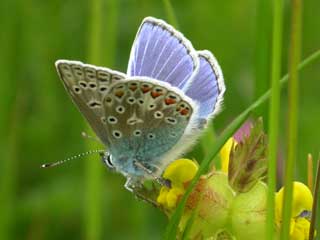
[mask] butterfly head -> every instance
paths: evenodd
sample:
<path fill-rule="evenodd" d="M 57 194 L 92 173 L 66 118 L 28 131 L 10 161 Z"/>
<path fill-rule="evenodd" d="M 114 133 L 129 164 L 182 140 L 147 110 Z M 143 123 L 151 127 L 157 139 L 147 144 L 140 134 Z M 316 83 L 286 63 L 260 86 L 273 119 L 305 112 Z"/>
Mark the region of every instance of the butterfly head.
<path fill-rule="evenodd" d="M 141 157 L 137 156 L 128 156 L 128 154 L 124 154 L 116 157 L 108 152 L 105 152 L 101 154 L 102 162 L 106 165 L 109 170 L 119 172 L 123 174 L 124 176 L 128 176 L 140 178 L 148 178 L 148 173 L 152 173 L 157 171 L 158 170 L 147 163 L 151 161 L 147 159 L 141 159 Z"/>

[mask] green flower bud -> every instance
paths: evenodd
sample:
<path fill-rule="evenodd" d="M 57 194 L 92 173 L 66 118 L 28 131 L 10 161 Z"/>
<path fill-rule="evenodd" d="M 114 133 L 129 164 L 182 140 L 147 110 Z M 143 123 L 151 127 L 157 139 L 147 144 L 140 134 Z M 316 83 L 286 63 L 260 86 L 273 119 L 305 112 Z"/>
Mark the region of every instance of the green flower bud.
<path fill-rule="evenodd" d="M 267 194 L 267 187 L 264 183 L 259 181 L 251 190 L 245 193 L 239 193 L 234 199 L 232 204 L 230 213 L 231 221 L 232 231 L 237 240 L 264 240 L 266 235 L 266 216 Z"/>
<path fill-rule="evenodd" d="M 204 239 L 216 236 L 218 232 L 220 232 L 226 228 L 229 217 L 229 210 L 234 196 L 234 192 L 228 183 L 227 175 L 220 172 L 215 172 L 200 179 L 199 183 L 190 196 L 187 203 L 185 212 L 179 226 L 182 233 L 188 224 L 188 221 L 192 218 L 193 223 L 189 232 L 188 237 L 191 239 Z"/>

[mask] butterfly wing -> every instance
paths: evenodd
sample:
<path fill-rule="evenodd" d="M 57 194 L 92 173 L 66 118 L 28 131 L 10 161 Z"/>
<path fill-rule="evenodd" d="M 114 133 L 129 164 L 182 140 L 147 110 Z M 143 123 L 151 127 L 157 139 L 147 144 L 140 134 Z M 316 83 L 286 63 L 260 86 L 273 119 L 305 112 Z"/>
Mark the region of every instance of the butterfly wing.
<path fill-rule="evenodd" d="M 78 61 L 58 60 L 56 63 L 56 68 L 61 79 L 66 89 L 69 93 L 72 99 L 97 135 L 104 144 L 108 144 L 108 140 L 105 126 L 101 121 L 101 119 L 104 115 L 103 104 L 102 106 L 103 97 L 109 89 L 110 84 L 125 78 L 125 74 L 107 68 L 97 67 L 92 65 L 84 64 Z"/>
<path fill-rule="evenodd" d="M 144 76 L 170 83 L 173 86 L 175 86 L 181 89 L 186 89 L 196 74 L 198 69 L 199 61 L 196 52 L 192 46 L 191 42 L 184 37 L 183 34 L 176 30 L 170 25 L 161 20 L 150 17 L 146 17 L 143 21 L 137 33 L 131 52 L 128 67 L 127 76 Z"/>
<path fill-rule="evenodd" d="M 207 119 L 212 117 L 216 115 L 220 110 L 223 99 L 223 95 L 225 91 L 225 87 L 222 72 L 220 66 L 211 52 L 204 50 L 206 51 L 199 51 L 198 54 L 200 61 L 200 66 L 198 74 L 195 77 L 190 87 L 186 92 L 187 95 L 199 103 L 199 108 L 198 115 L 200 119 Z"/>
<path fill-rule="evenodd" d="M 196 108 L 192 100 L 185 95 L 182 91 L 167 84 L 153 79 L 141 77 L 136 77 L 120 81 L 112 85 L 104 100 L 105 111 L 109 115 L 104 121 L 108 134 L 109 149 L 113 157 L 113 163 L 118 171 L 126 175 L 134 176 L 141 175 L 145 178 L 146 172 L 136 167 L 133 162 L 138 162 L 153 172 L 153 174 L 161 174 L 164 165 L 174 159 L 163 159 L 164 155 L 173 148 L 179 142 L 190 122 Z"/>

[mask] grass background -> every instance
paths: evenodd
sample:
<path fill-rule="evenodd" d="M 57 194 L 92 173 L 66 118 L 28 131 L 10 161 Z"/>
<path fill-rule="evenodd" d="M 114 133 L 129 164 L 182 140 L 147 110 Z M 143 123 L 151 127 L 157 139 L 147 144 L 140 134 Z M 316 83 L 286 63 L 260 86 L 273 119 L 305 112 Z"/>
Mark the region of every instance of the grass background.
<path fill-rule="evenodd" d="M 88 58 L 95 59 L 89 54 L 92 41 L 92 9 L 93 1 L 76 1 L 2 0 L 0 4 L 0 24 L 2 30 L 0 34 L 0 130 L 1 134 L 0 141 L 0 239 L 89 239 L 88 231 L 97 231 L 96 239 L 160 239 L 163 234 L 167 221 L 161 212 L 146 204 L 135 200 L 132 195 L 123 188 L 125 180 L 122 176 L 107 171 L 102 164 L 98 174 L 102 175 L 97 188 L 101 210 L 96 214 L 97 228 L 88 230 L 90 223 L 88 219 L 88 195 L 89 189 L 85 187 L 89 180 L 87 171 L 88 161 L 101 161 L 95 156 L 51 169 L 44 170 L 39 168 L 42 163 L 56 161 L 87 150 L 91 144 L 80 136 L 81 131 L 89 129 L 63 88 L 54 69 L 54 62 L 58 59 L 72 59 L 88 62 Z M 270 73 L 272 10 L 269 1 L 242 0 L 213 1 L 205 0 L 198 1 L 180 0 L 172 3 L 181 30 L 192 42 L 196 49 L 209 49 L 215 54 L 223 70 L 227 90 L 225 95 L 224 110 L 214 121 L 214 128 L 217 133 L 221 132 L 235 117 L 269 86 Z M 101 46 L 99 63 L 125 72 L 132 42 L 139 25 L 143 18 L 150 15 L 166 20 L 165 6 L 162 1 L 132 0 L 123 0 L 115 1 L 101 0 L 100 12 L 101 16 Z M 320 148 L 320 97 L 320 67 L 316 65 L 309 67 L 300 74 L 297 160 L 294 178 L 307 183 L 307 153 L 311 153 L 317 158 Z M 317 14 L 320 4 L 317 0 L 304 1 L 302 36 L 302 59 L 320 47 L 320 19 Z M 279 162 L 286 160 L 287 118 L 287 97 L 286 88 L 281 95 L 279 149 Z M 283 46 L 282 73 L 287 73 L 290 24 L 289 0 L 284 7 Z M 204 149 L 211 147 L 203 141 L 187 155 L 201 161 Z M 268 105 L 257 110 L 257 115 L 263 115 L 267 124 Z"/>

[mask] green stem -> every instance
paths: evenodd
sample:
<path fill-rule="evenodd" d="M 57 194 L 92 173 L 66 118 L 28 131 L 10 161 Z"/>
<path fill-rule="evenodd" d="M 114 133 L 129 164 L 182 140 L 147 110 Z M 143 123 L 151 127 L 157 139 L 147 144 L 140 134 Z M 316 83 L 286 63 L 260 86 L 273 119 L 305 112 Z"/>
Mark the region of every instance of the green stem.
<path fill-rule="evenodd" d="M 170 0 L 163 0 L 163 3 L 165 7 L 165 11 L 167 16 L 168 22 L 176 28 L 178 29 L 179 28 L 177 19 L 175 14 L 171 3 Z"/>
<path fill-rule="evenodd" d="M 290 76 L 289 80 L 288 97 L 288 147 L 287 159 L 285 169 L 285 188 L 284 192 L 283 213 L 283 221 L 281 231 L 281 235 L 282 239 L 289 239 L 290 225 L 291 211 L 292 207 L 293 177 L 294 165 L 296 160 L 298 115 L 298 65 L 300 60 L 301 44 L 301 26 L 302 4 L 302 0 L 292 0 L 291 38 L 291 42 L 289 51 L 290 55 L 289 62 L 289 72 Z"/>
<path fill-rule="evenodd" d="M 255 55 L 255 92 L 254 96 L 256 98 L 263 94 L 269 87 L 270 73 L 270 59 L 271 55 L 270 50 L 271 45 L 270 41 L 271 37 L 271 1 L 267 0 L 261 0 L 257 2 L 257 10 L 255 38 L 256 38 Z M 262 116 L 266 125 L 269 123 L 267 118 L 268 114 L 268 110 L 267 105 L 263 105 L 256 110 L 255 113 L 258 116 Z"/>
<path fill-rule="evenodd" d="M 90 64 L 105 65 L 112 67 L 115 54 L 116 34 L 117 0 L 110 0 L 106 1 L 100 0 L 92 0 L 90 3 L 90 24 L 88 54 L 88 61 Z M 91 240 L 95 240 L 102 239 L 102 213 L 103 209 L 102 202 L 102 173 L 101 163 L 98 161 L 86 161 L 86 191 L 85 214 L 85 229 L 86 239 Z M 90 149 L 102 148 L 93 142 L 88 142 L 87 147 Z M 91 129 L 87 129 L 90 134 L 94 134 Z M 108 10 L 106 15 L 102 14 L 104 10 Z M 104 40 L 102 44 L 102 39 Z"/>
<path fill-rule="evenodd" d="M 215 143 L 216 135 L 213 124 L 211 121 L 208 125 L 206 132 L 205 132 L 201 138 L 201 146 L 204 157 L 205 156 L 210 152 L 211 146 Z"/>
<path fill-rule="evenodd" d="M 271 94 L 269 114 L 269 139 L 268 156 L 269 154 L 268 163 L 268 184 L 267 217 L 267 239 L 271 240 L 274 239 L 274 195 L 276 188 L 276 170 L 277 160 L 278 146 L 279 124 L 280 93 L 280 84 L 279 80 L 281 75 L 281 71 L 282 39 L 283 5 L 283 0 L 274 0 L 273 7 L 274 7 L 273 20 L 273 31 L 272 62 L 271 85 Z"/>
<path fill-rule="evenodd" d="M 87 240 L 96 240 L 101 239 L 102 233 L 102 218 L 101 213 L 102 209 L 101 192 L 101 187 L 102 169 L 98 161 L 89 161 L 91 160 L 85 162 L 86 176 L 86 193 L 85 212 L 85 235 Z M 101 64 L 101 41 L 102 29 L 101 25 L 102 11 L 101 13 L 102 1 L 100 0 L 91 0 L 90 3 L 90 26 L 89 37 L 88 62 L 94 64 Z M 87 148 L 90 149 L 96 148 L 94 143 L 87 141 Z M 91 136 L 92 131 L 89 128 L 88 130 Z"/>
<path fill-rule="evenodd" d="M 218 138 L 210 153 L 202 162 L 198 171 L 196 175 L 189 186 L 173 214 L 165 232 L 164 239 L 170 240 L 176 238 L 177 228 L 181 218 L 187 200 L 189 196 L 199 179 L 201 175 L 205 173 L 208 167 L 215 156 L 219 151 L 225 143 L 236 131 L 244 122 L 248 117 L 253 110 L 254 110 L 267 100 L 271 96 L 271 91 L 269 90 L 265 93 L 239 115 L 233 121 L 226 129 Z M 320 58 L 320 50 L 318 50 L 303 61 L 299 66 L 299 70 L 301 70 L 312 63 Z M 280 84 L 281 88 L 288 80 L 288 74 L 281 79 Z"/>
<path fill-rule="evenodd" d="M 315 232 L 315 228 L 317 212 L 317 208 L 319 200 L 320 182 L 320 160 L 319 158 L 317 165 L 316 180 L 313 195 L 313 199 L 312 213 L 310 226 L 309 233 L 309 240 L 313 240 L 314 238 Z"/>

